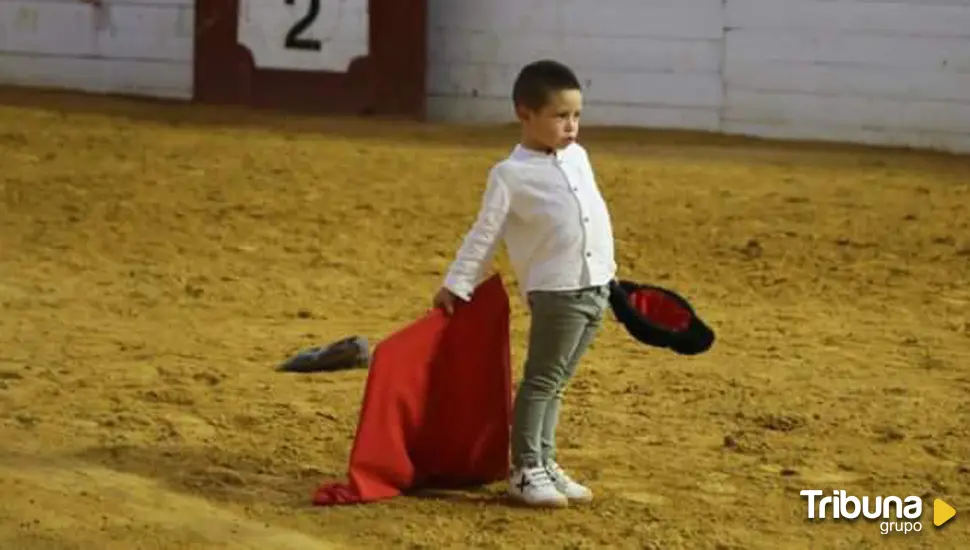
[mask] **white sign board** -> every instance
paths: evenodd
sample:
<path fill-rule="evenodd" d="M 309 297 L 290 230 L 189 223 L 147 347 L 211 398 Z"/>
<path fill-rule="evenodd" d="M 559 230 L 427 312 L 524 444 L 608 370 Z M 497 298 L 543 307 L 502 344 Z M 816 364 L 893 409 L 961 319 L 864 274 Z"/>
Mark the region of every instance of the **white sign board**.
<path fill-rule="evenodd" d="M 368 55 L 368 33 L 369 27 L 368 0 L 239 0 L 238 42 L 250 50 L 257 68 L 310 71 L 345 72 L 353 59 Z"/>

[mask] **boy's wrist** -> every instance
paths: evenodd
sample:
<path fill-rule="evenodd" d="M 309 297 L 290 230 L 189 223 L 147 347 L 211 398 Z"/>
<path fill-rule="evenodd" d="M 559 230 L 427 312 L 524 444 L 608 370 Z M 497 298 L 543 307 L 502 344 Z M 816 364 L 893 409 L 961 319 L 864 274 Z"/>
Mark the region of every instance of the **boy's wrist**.
<path fill-rule="evenodd" d="M 454 296 L 464 301 L 469 301 L 472 289 L 468 288 L 469 285 L 463 284 L 449 277 L 442 286 Z"/>

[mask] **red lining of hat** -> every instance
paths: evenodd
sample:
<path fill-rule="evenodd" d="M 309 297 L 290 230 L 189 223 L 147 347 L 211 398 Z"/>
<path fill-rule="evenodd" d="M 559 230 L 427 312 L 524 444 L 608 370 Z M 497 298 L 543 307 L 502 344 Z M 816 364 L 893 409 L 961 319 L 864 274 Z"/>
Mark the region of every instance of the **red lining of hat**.
<path fill-rule="evenodd" d="M 646 288 L 634 290 L 628 294 L 630 302 L 640 315 L 652 323 L 670 331 L 678 332 L 685 331 L 690 324 L 692 316 L 689 310 L 685 308 L 672 297 L 658 290 Z"/>

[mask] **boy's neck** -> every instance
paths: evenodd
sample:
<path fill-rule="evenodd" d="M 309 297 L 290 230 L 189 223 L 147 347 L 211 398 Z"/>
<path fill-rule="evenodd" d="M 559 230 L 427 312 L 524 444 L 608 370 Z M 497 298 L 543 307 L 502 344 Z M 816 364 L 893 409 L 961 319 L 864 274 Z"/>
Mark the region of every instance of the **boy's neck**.
<path fill-rule="evenodd" d="M 556 153 L 555 149 L 536 142 L 536 141 L 524 135 L 521 136 L 520 141 L 521 146 L 526 149 L 541 154 L 551 155 Z"/>

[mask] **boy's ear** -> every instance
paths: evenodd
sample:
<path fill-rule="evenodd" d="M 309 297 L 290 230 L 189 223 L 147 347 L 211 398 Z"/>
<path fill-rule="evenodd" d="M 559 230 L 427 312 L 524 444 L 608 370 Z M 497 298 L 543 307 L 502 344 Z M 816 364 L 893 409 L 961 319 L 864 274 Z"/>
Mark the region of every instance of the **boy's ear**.
<path fill-rule="evenodd" d="M 519 121 L 523 122 L 528 120 L 530 113 L 531 115 L 531 110 L 524 105 L 518 104 L 515 108 L 516 115 Z"/>

